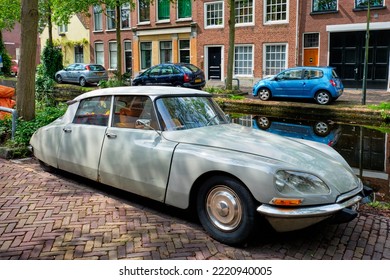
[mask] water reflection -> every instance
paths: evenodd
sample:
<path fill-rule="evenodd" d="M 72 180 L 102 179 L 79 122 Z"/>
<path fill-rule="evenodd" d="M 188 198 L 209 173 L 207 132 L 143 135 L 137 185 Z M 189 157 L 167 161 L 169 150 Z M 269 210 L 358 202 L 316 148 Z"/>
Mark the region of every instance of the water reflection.
<path fill-rule="evenodd" d="M 386 160 L 390 155 L 387 148 L 390 143 L 388 134 L 377 129 L 364 127 L 357 124 L 352 125 L 335 123 L 327 120 L 303 120 L 257 115 L 248 115 L 234 118 L 232 120 L 237 123 L 284 136 L 303 139 L 320 142 L 331 146 L 340 153 L 355 171 L 363 180 L 365 184 L 371 186 L 377 193 L 381 197 L 385 200 L 390 201 L 389 188 L 389 172 L 390 166 Z"/>

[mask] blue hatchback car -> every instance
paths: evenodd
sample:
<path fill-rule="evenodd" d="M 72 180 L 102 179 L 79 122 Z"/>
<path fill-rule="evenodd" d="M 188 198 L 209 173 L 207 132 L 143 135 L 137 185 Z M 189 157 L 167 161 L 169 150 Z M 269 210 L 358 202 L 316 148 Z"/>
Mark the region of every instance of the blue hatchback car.
<path fill-rule="evenodd" d="M 313 98 L 318 104 L 325 105 L 335 100 L 343 94 L 344 87 L 334 68 L 330 67 L 296 67 L 287 69 L 272 77 L 260 80 L 253 87 L 253 96 L 258 96 L 260 100 L 265 101 L 275 97 L 288 98 L 302 98 L 309 99 Z"/>

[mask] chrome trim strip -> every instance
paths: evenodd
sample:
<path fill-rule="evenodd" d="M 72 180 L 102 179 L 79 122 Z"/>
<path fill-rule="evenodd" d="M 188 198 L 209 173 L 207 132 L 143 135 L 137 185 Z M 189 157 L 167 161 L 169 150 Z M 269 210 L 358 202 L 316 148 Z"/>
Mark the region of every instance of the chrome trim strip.
<path fill-rule="evenodd" d="M 345 208 L 353 205 L 357 203 L 362 199 L 362 195 L 358 195 L 354 197 L 341 203 L 335 204 L 326 205 L 309 207 L 291 208 L 283 208 L 265 204 L 262 205 L 257 208 L 257 212 L 267 217 L 292 218 L 314 217 L 317 216 L 327 216 L 339 211 Z"/>

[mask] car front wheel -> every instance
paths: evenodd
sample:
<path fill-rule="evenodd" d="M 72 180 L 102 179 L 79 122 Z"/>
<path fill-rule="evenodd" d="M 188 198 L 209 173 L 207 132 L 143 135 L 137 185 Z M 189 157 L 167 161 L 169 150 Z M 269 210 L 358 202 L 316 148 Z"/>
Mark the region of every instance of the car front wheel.
<path fill-rule="evenodd" d="M 247 240 L 253 232 L 255 225 L 256 208 L 254 200 L 248 190 L 238 181 L 228 177 L 220 176 L 209 178 L 201 187 L 197 197 L 197 212 L 201 223 L 205 230 L 215 239 L 226 244 L 240 244 Z"/>
<path fill-rule="evenodd" d="M 328 92 L 324 91 L 320 91 L 315 95 L 315 99 L 318 104 L 322 105 L 326 105 L 330 103 L 331 101 L 331 96 Z"/>
<path fill-rule="evenodd" d="M 56 78 L 57 83 L 61 84 L 63 81 L 62 76 L 58 74 L 55 78 Z"/>
<path fill-rule="evenodd" d="M 269 100 L 271 97 L 271 93 L 269 89 L 265 88 L 260 88 L 258 91 L 258 96 L 260 100 L 265 101 Z"/>

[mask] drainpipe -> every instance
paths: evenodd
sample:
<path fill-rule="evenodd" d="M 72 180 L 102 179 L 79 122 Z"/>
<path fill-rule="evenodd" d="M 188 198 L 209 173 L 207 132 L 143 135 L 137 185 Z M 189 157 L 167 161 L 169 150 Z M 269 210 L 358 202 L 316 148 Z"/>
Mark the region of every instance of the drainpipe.
<path fill-rule="evenodd" d="M 295 55 L 295 66 L 299 65 L 298 64 L 299 58 L 299 41 L 300 35 L 299 37 L 300 25 L 299 8 L 300 5 L 299 1 L 301 0 L 297 0 L 296 5 L 296 35 L 295 50 L 296 48 Z"/>

